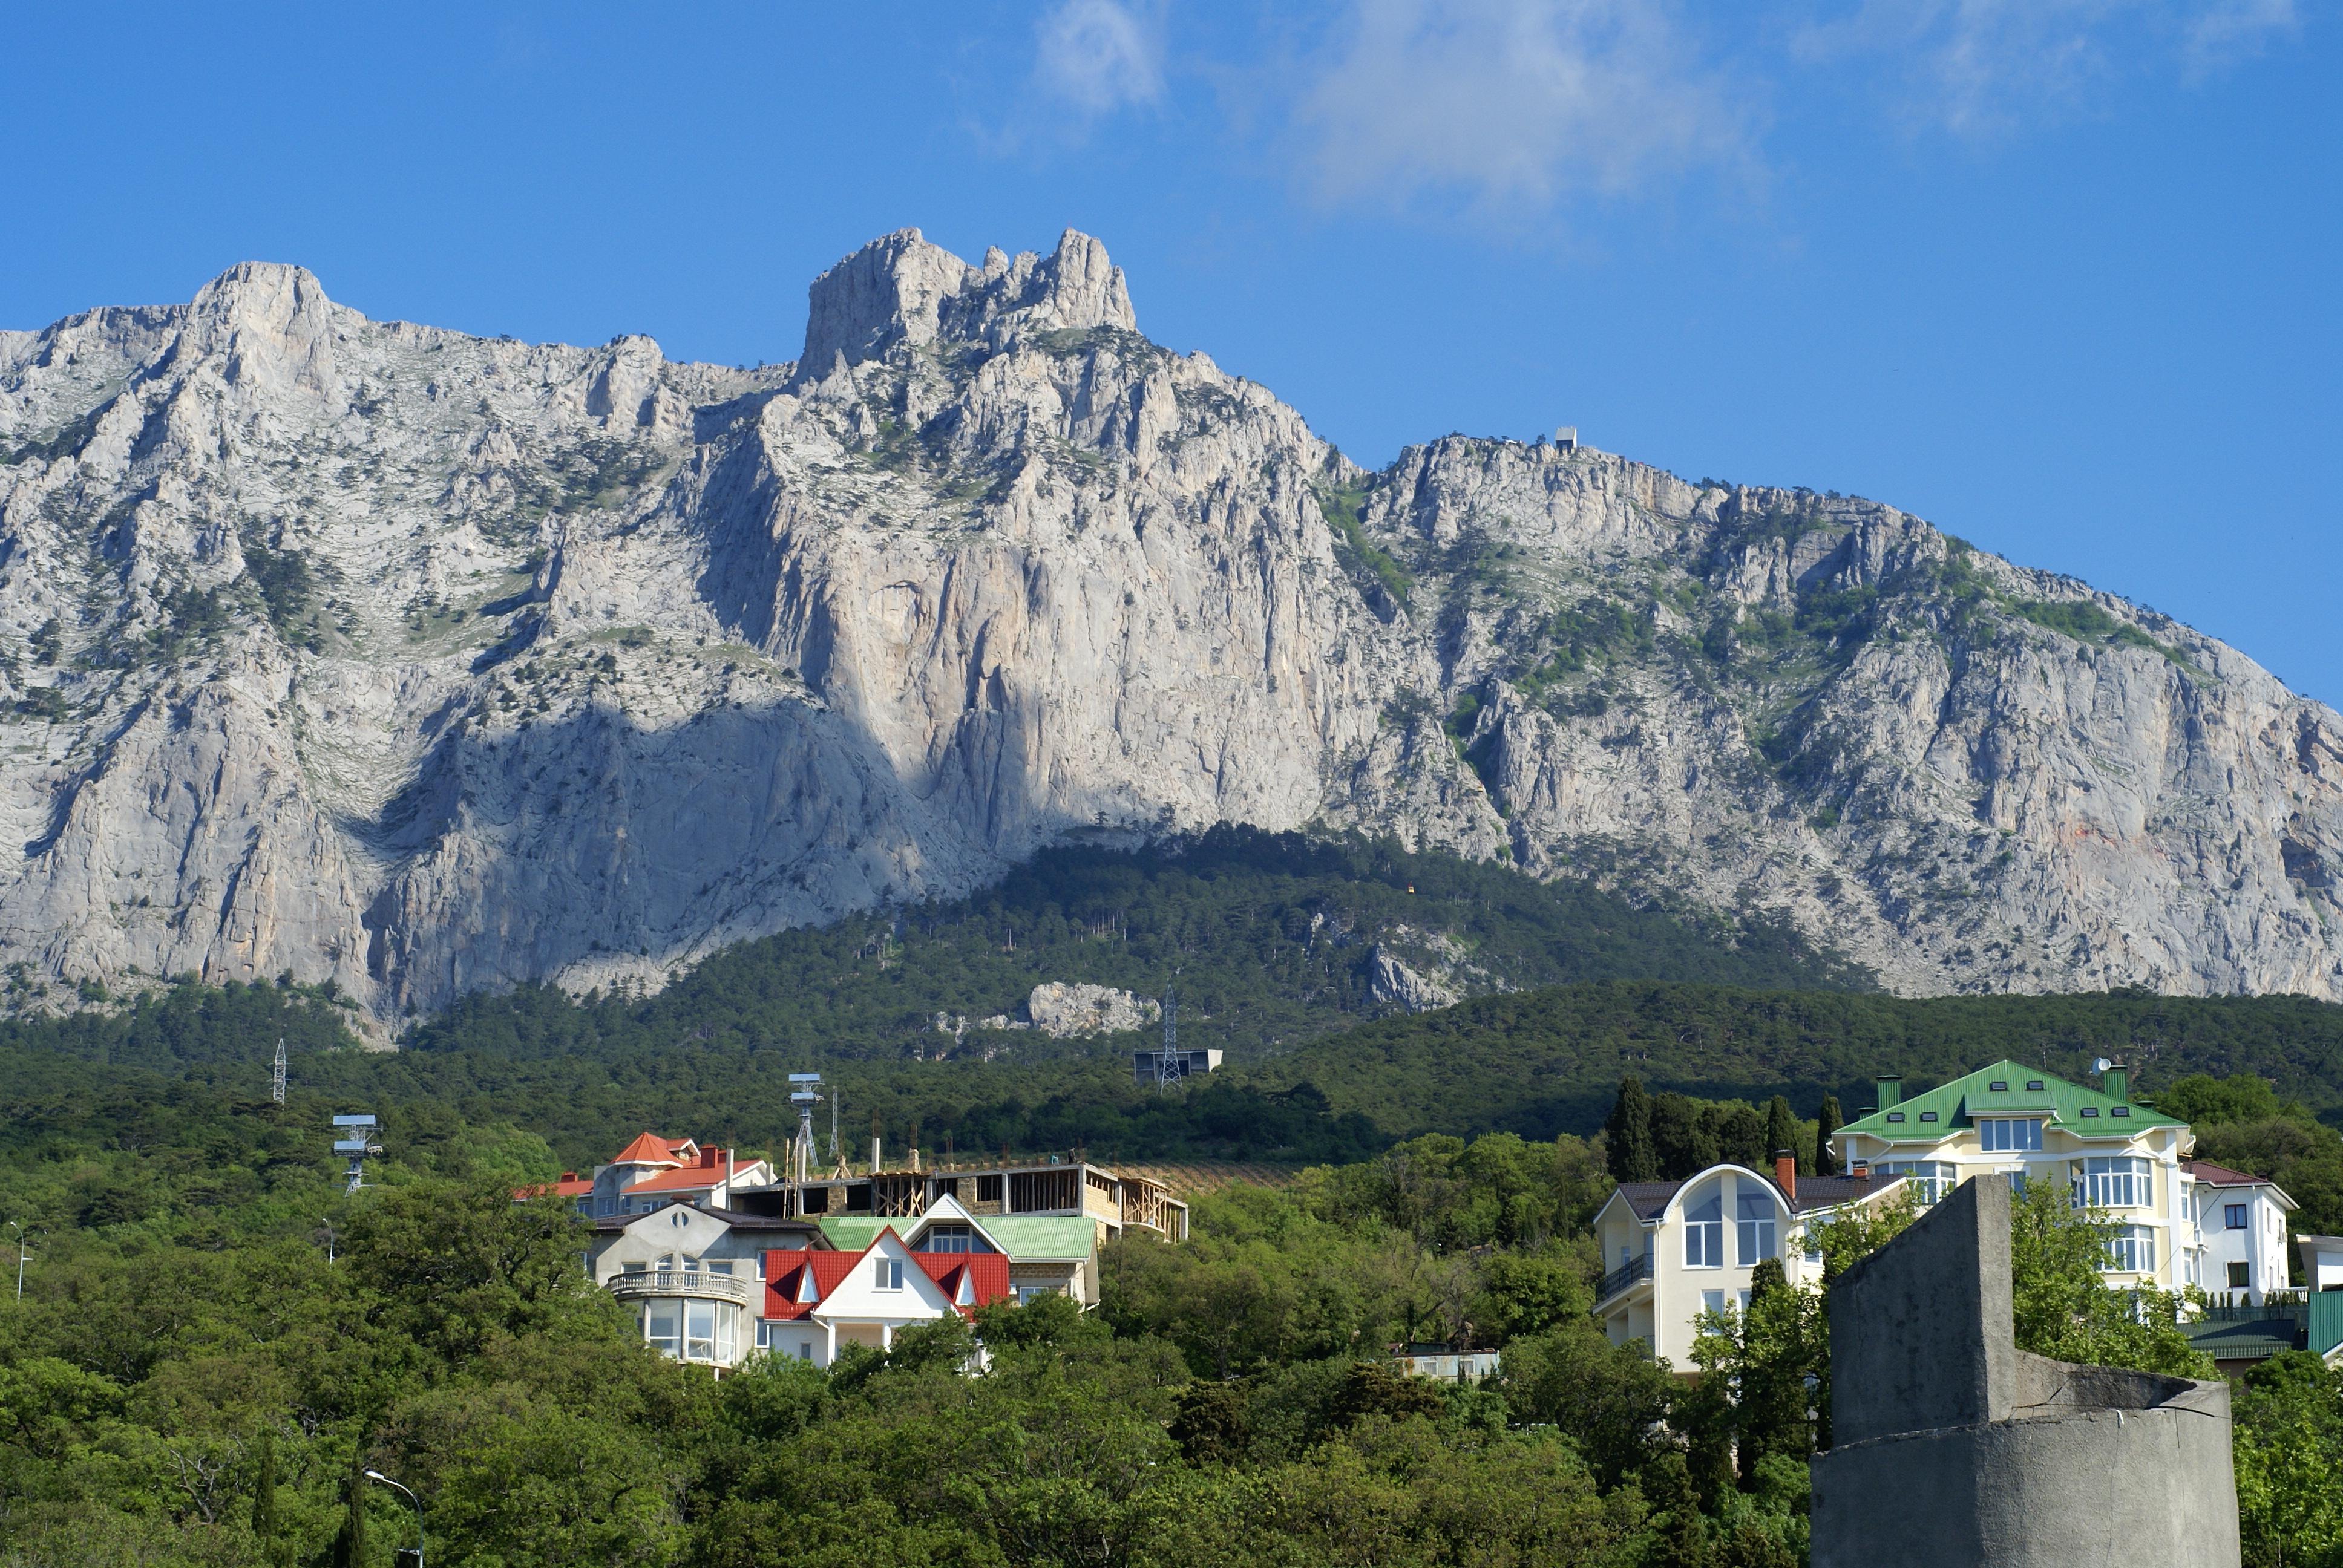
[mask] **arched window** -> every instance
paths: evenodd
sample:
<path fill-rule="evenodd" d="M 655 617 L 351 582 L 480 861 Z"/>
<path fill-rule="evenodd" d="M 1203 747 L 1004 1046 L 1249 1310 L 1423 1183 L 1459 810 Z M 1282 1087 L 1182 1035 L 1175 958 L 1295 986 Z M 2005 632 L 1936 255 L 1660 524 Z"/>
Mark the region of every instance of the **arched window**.
<path fill-rule="evenodd" d="M 1745 1181 L 1739 1184 L 1736 1201 L 1736 1221 L 1739 1266 L 1749 1267 L 1775 1255 L 1776 1237 L 1775 1205 L 1770 1191 Z"/>
<path fill-rule="evenodd" d="M 1689 1268 L 1720 1268 L 1724 1266 L 1722 1185 L 1712 1186 L 1700 1200 L 1685 1209 L 1685 1266 Z"/>

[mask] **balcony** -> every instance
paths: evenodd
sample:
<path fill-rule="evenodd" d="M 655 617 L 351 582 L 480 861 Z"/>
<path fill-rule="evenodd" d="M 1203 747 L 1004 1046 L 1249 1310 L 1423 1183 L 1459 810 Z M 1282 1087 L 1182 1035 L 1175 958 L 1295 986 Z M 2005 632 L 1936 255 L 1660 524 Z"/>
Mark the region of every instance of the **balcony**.
<path fill-rule="evenodd" d="M 658 1271 L 622 1273 L 608 1280 L 608 1288 L 618 1300 L 631 1301 L 651 1298 L 683 1298 L 713 1300 L 746 1305 L 752 1301 L 753 1281 L 701 1271 Z"/>
<path fill-rule="evenodd" d="M 1598 1306 L 1634 1284 L 1652 1279 L 1653 1263 L 1652 1253 L 1646 1252 L 1603 1276 L 1597 1287 L 1596 1302 Z"/>

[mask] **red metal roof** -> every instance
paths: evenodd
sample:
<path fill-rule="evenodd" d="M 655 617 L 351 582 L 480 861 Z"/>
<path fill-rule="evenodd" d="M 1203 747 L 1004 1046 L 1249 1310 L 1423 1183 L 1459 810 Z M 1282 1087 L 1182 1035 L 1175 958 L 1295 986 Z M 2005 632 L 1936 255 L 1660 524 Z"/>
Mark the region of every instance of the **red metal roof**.
<path fill-rule="evenodd" d="M 687 1166 L 680 1169 L 661 1171 L 631 1183 L 625 1190 L 629 1196 L 651 1192 L 702 1191 L 709 1190 L 726 1180 L 721 1167 Z"/>
<path fill-rule="evenodd" d="M 764 1316 L 769 1320 L 803 1321 L 843 1282 L 871 1249 L 855 1252 L 778 1251 L 767 1251 L 767 1283 Z M 1007 1256 L 998 1253 L 913 1252 L 911 1258 L 955 1305 L 963 1317 L 972 1316 L 974 1309 L 1011 1296 Z M 807 1271 L 811 1271 L 815 1300 L 798 1301 Z"/>

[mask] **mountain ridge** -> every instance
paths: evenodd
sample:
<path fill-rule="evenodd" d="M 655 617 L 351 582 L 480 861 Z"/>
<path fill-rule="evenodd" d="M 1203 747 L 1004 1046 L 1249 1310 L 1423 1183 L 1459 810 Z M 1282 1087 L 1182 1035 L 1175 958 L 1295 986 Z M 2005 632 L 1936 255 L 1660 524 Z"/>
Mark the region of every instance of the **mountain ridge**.
<path fill-rule="evenodd" d="M 176 975 L 335 982 L 386 1029 L 475 990 L 531 980 L 649 986 L 737 940 L 880 905 L 960 894 L 1052 842 L 1134 843 L 1222 821 L 1366 832 L 1726 912 L 1788 920 L 1908 994 L 1998 990 L 2338 992 L 2343 723 L 2227 646 L 2114 597 L 1981 553 L 1890 506 L 1807 491 L 1697 484 L 1604 452 L 1450 437 L 1361 470 L 1263 388 L 1140 337 L 1123 276 L 1097 241 L 1069 229 L 1053 253 L 964 263 L 906 229 L 859 250 L 813 284 L 801 361 L 757 370 L 671 364 L 643 337 L 581 350 L 367 321 L 297 267 L 243 263 L 180 307 L 101 309 L 0 339 L 0 691 L 8 705 L 0 800 L 26 849 L 0 892 L 0 956 L 16 987 Z"/>

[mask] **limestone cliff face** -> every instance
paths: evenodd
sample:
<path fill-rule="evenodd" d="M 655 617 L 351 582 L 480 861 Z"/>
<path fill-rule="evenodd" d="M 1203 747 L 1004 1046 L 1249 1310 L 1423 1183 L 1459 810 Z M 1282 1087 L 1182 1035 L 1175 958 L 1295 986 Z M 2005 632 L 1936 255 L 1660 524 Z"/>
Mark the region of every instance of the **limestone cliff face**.
<path fill-rule="evenodd" d="M 909 231 L 874 242 L 814 283 L 802 360 L 766 371 L 671 364 L 640 337 L 591 349 L 527 346 L 358 317 L 297 267 L 240 266 L 178 307 L 98 311 L 0 340 L 0 799 L 23 859 L 0 889 L 0 963 L 28 986 L 172 975 L 330 980 L 384 1022 L 520 979 L 650 985 L 721 944 L 875 903 L 964 891 L 1047 841 L 1212 823 L 1355 826 L 1725 910 L 1780 911 L 1909 991 L 2113 986 L 2338 994 L 2343 724 L 2227 648 L 2125 602 L 1978 554 L 1889 507 L 1806 493 L 1700 487 L 1606 454 L 1450 438 L 1363 473 L 1264 390 L 1140 337 L 1124 278 L 1096 241 L 1070 231 L 1053 254 L 961 262 Z"/>

